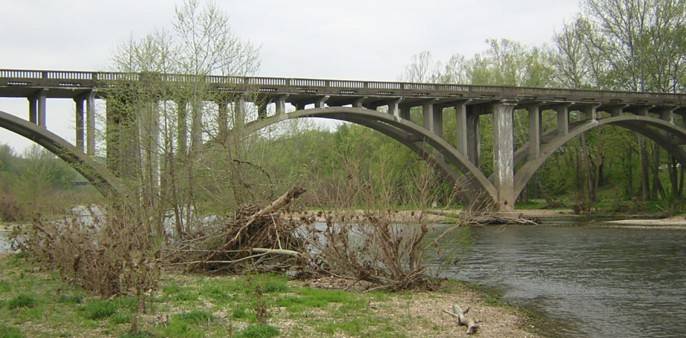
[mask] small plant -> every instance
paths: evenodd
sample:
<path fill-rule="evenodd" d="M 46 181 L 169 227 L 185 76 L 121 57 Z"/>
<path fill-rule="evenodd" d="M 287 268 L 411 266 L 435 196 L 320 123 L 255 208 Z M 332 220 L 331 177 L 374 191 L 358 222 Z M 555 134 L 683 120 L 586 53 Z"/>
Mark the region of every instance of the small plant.
<path fill-rule="evenodd" d="M 97 300 L 99 301 L 94 301 L 85 305 L 83 309 L 84 316 L 88 319 L 97 320 L 103 319 L 111 316 L 115 314 L 117 310 L 117 308 L 115 304 L 109 301 L 101 300 Z"/>
<path fill-rule="evenodd" d="M 255 288 L 254 293 L 254 297 L 255 301 L 254 305 L 254 309 L 257 322 L 262 324 L 266 324 L 269 317 L 269 314 L 268 310 L 267 305 L 264 298 L 262 286 L 258 284 Z"/>
<path fill-rule="evenodd" d="M 0 338 L 23 338 L 24 336 L 18 328 L 1 324 L 0 325 Z"/>
<path fill-rule="evenodd" d="M 214 320 L 214 316 L 210 313 L 205 311 L 199 310 L 194 310 L 192 311 L 183 313 L 176 315 L 177 319 L 182 321 L 194 324 L 198 324 L 210 322 Z"/>
<path fill-rule="evenodd" d="M 12 299 L 8 302 L 8 305 L 9 309 L 23 308 L 27 308 L 34 307 L 37 303 L 34 297 L 29 295 L 21 294 Z"/>
<path fill-rule="evenodd" d="M 235 337 L 240 338 L 267 338 L 279 336 L 280 332 L 278 328 L 269 325 L 263 324 L 253 324 L 238 332 Z"/>
<path fill-rule="evenodd" d="M 60 303 L 77 304 L 81 304 L 83 301 L 83 296 L 81 295 L 64 295 L 64 294 L 59 296 L 58 301 Z"/>

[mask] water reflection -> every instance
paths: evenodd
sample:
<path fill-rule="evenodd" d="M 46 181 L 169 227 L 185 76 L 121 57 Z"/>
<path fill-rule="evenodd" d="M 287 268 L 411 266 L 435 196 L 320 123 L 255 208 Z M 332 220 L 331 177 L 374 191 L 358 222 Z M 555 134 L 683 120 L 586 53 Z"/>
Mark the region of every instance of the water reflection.
<path fill-rule="evenodd" d="M 450 277 L 502 288 L 506 299 L 537 307 L 555 318 L 578 321 L 577 327 L 557 333 L 568 336 L 626 337 L 632 336 L 686 337 L 686 244 L 686 230 L 610 228 L 599 226 L 521 226 L 471 228 L 472 245 L 459 249 L 461 260 L 445 269 L 444 274 Z M 451 241 L 443 241 L 443 250 L 450 250 Z"/>

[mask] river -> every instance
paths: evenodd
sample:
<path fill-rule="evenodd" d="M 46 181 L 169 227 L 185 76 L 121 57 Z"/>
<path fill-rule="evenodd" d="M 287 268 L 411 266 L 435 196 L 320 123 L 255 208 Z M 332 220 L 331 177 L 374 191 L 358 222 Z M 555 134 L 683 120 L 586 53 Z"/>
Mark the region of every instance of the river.
<path fill-rule="evenodd" d="M 456 232 L 452 241 L 444 241 L 444 250 L 459 246 L 455 263 L 445 267 L 443 274 L 448 277 L 473 282 L 500 289 L 506 301 L 536 309 L 551 318 L 575 324 L 569 327 L 548 328 L 548 333 L 555 336 L 580 337 L 686 337 L 686 229 L 670 229 L 610 227 L 599 224 L 581 225 L 504 226 L 473 228 Z"/>

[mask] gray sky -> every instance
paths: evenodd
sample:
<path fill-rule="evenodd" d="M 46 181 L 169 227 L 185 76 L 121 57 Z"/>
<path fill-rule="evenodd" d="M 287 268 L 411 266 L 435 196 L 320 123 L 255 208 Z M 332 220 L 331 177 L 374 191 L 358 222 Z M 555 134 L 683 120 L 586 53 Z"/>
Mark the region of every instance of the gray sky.
<path fill-rule="evenodd" d="M 397 80 L 403 69 L 414 54 L 428 49 L 438 60 L 446 60 L 450 55 L 458 53 L 468 56 L 486 49 L 485 40 L 489 38 L 506 38 L 532 45 L 548 44 L 553 34 L 563 23 L 571 20 L 579 10 L 578 0 L 338 0 L 215 0 L 216 4 L 228 14 L 236 34 L 260 47 L 261 64 L 260 75 L 271 76 L 331 78 L 370 80 Z M 110 68 L 111 54 L 121 42 L 169 26 L 177 0 L 0 0 L 3 16 L 0 22 L 1 39 L 0 68 L 79 70 L 105 70 Z M 48 128 L 68 140 L 74 140 L 74 109 L 72 100 L 48 100 Z M 0 110 L 27 118 L 28 106 L 26 99 L 0 99 Z M 9 144 L 21 153 L 31 142 L 0 129 L 0 142 Z"/>

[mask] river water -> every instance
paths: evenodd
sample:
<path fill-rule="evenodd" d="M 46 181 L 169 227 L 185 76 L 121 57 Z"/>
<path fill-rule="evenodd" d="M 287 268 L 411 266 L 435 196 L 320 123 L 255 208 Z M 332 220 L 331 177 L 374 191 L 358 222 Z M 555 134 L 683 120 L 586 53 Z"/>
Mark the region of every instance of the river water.
<path fill-rule="evenodd" d="M 671 229 L 610 227 L 599 224 L 580 226 L 566 225 L 512 226 L 473 228 L 456 232 L 451 239 L 443 243 L 445 251 L 458 246 L 457 259 L 442 272 L 448 277 L 474 282 L 502 290 L 505 300 L 539 310 L 551 318 L 576 324 L 571 327 L 548 328 L 550 335 L 573 337 L 686 337 L 686 229 Z"/>

